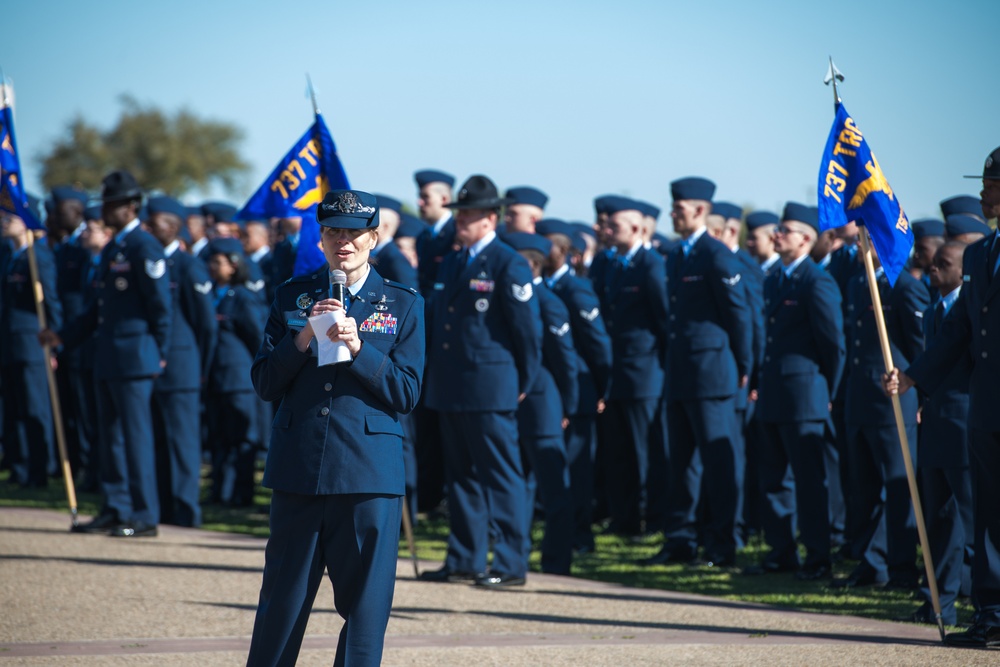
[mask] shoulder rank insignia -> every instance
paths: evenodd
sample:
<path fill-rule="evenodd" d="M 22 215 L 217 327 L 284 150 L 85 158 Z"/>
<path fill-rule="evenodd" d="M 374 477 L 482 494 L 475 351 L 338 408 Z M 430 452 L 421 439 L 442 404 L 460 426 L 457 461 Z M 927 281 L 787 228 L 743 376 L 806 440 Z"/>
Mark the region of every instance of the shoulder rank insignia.
<path fill-rule="evenodd" d="M 165 273 L 166 265 L 165 260 L 161 259 L 155 261 L 147 259 L 145 262 L 145 273 L 151 278 L 155 280 L 161 278 Z"/>
<path fill-rule="evenodd" d="M 738 284 L 741 279 L 741 274 L 737 274 L 730 278 L 722 278 L 722 282 L 728 286 L 733 287 Z"/>
<path fill-rule="evenodd" d="M 561 326 L 557 327 L 553 325 L 549 326 L 549 331 L 555 335 L 555 336 L 560 337 L 564 336 L 570 329 L 570 324 L 564 322 Z"/>
<path fill-rule="evenodd" d="M 594 307 L 591 311 L 581 310 L 579 312 L 580 316 L 586 320 L 591 322 L 595 320 L 598 316 L 600 312 L 598 307 Z"/>
<path fill-rule="evenodd" d="M 309 308 L 313 303 L 313 299 L 305 292 L 297 296 L 295 303 L 300 310 L 304 310 Z"/>
<path fill-rule="evenodd" d="M 512 284 L 512 292 L 515 299 L 522 302 L 526 302 L 530 300 L 533 294 L 532 284 L 529 282 L 523 286 L 519 286 L 515 284 Z"/>
<path fill-rule="evenodd" d="M 245 285 L 248 290 L 255 292 L 259 292 L 264 288 L 265 284 L 264 279 L 259 279 L 255 281 L 246 281 Z"/>
<path fill-rule="evenodd" d="M 203 283 L 194 283 L 194 289 L 198 292 L 202 294 L 207 295 L 211 291 L 212 285 L 211 281 L 206 281 Z"/>

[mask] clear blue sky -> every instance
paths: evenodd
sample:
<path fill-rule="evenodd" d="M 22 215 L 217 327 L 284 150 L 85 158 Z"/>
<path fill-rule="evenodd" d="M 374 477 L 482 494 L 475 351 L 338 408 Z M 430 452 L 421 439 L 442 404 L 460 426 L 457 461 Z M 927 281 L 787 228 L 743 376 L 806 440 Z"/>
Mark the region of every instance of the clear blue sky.
<path fill-rule="evenodd" d="M 77 114 L 105 128 L 115 123 L 123 92 L 172 112 L 185 105 L 200 116 L 233 122 L 246 131 L 242 152 L 254 168 L 244 190 L 228 197 L 241 204 L 311 122 L 311 107 L 305 96 L 305 72 L 310 72 L 352 186 L 414 201 L 413 171 L 426 167 L 443 168 L 462 180 L 474 172 L 489 174 L 500 187 L 531 184 L 550 194 L 550 216 L 591 220 L 593 196 L 609 192 L 628 194 L 668 208 L 670 180 L 687 175 L 705 175 L 718 183 L 717 198 L 777 211 L 787 199 L 815 204 L 818 165 L 833 115 L 831 91 L 821 83 L 831 54 L 847 80 L 840 91 L 911 219 L 938 214 L 938 200 L 956 194 L 978 194 L 980 183 L 960 176 L 980 172 L 986 155 L 1000 143 L 1000 86 L 997 82 L 999 6 L 998 0 L 805 2 L 801 0 L 616 1 L 409 2 L 181 1 L 166 3 L 52 1 L 7 3 L 0 8 L 0 64 L 15 87 L 17 136 L 29 191 L 40 192 L 36 158 Z"/>

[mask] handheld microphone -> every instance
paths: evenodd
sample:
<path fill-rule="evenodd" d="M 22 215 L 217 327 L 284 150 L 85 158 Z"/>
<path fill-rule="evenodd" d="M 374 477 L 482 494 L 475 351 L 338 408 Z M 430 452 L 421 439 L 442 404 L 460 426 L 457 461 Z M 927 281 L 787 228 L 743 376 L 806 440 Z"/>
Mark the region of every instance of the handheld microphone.
<path fill-rule="evenodd" d="M 331 286 L 331 290 L 330 294 L 332 298 L 340 302 L 346 310 L 347 305 L 345 297 L 346 285 L 346 281 L 347 277 L 345 272 L 341 270 L 334 270 L 330 272 Z"/>

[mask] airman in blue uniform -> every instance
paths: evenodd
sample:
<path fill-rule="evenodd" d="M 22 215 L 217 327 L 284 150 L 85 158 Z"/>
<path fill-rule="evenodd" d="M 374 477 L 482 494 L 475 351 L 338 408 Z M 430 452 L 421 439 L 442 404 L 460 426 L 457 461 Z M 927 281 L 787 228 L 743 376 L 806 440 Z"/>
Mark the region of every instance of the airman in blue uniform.
<path fill-rule="evenodd" d="M 527 489 L 518 441 L 516 410 L 534 384 L 541 364 L 542 335 L 540 314 L 530 268 L 524 258 L 495 236 L 499 209 L 506 203 L 489 178 L 477 174 L 466 181 L 451 207 L 456 209 L 456 240 L 464 249 L 449 254 L 442 263 L 431 304 L 426 406 L 440 414 L 449 489 L 450 531 L 446 561 L 440 570 L 422 573 L 422 579 L 431 581 L 470 580 L 485 587 L 523 585 L 528 565 L 524 552 Z M 495 530 L 491 571 L 486 572 L 491 528 Z"/>
<path fill-rule="evenodd" d="M 997 383 L 1000 355 L 1000 306 L 996 296 L 1000 293 L 1000 234 L 995 232 L 966 249 L 963 258 L 962 286 L 958 299 L 948 312 L 938 335 L 923 354 L 904 370 L 883 378 L 883 386 L 888 391 L 903 394 L 915 384 L 932 395 L 947 382 L 953 370 L 966 355 L 971 355 L 972 368 L 969 387 L 969 413 L 970 459 L 975 500 L 975 552 L 972 575 L 972 598 L 976 613 L 973 625 L 966 631 L 947 635 L 944 642 L 954 646 L 983 648 L 1000 646 L 1000 511 L 1000 486 L 996 482 L 1000 475 L 1000 383 Z M 982 175 L 981 209 L 985 219 L 997 219 L 1000 215 L 1000 147 L 987 156 Z"/>
<path fill-rule="evenodd" d="M 735 395 L 747 384 L 753 367 L 753 331 L 749 306 L 746 302 L 739 262 L 728 248 L 706 234 L 705 227 L 716 185 L 706 179 L 694 177 L 671 182 L 674 227 L 683 240 L 668 258 L 667 280 L 669 301 L 667 376 L 664 390 L 669 431 L 671 482 L 664 548 L 648 562 L 688 561 L 695 558 L 698 536 L 695 521 L 698 492 L 690 483 L 689 468 L 697 450 L 704 464 L 702 490 L 710 520 L 704 527 L 705 561 L 714 565 L 732 565 L 735 558 L 737 513 L 742 492 L 735 418 Z"/>
<path fill-rule="evenodd" d="M 278 288 L 252 370 L 253 385 L 261 399 L 277 402 L 263 484 L 273 489 L 269 537 L 260 597 L 248 661 L 250 667 L 295 664 L 313 602 L 326 568 L 333 585 L 337 611 L 344 619 L 334 665 L 378 666 L 392 603 L 404 483 L 401 427 L 397 417 L 412 410 L 420 395 L 424 364 L 423 300 L 412 289 L 383 279 L 367 261 L 377 241 L 378 209 L 375 196 L 360 191 L 336 190 L 327 193 L 317 211 L 323 249 L 329 266 L 313 274 L 294 277 Z M 345 344 L 352 358 L 349 362 L 319 365 L 311 344 L 316 335 Z M 308 317 L 343 310 L 347 316 L 325 331 L 314 332 Z M 346 273 L 346 305 L 333 299 L 328 268 Z"/>
<path fill-rule="evenodd" d="M 45 487 L 49 476 L 58 469 L 55 456 L 52 412 L 43 350 L 38 341 L 40 326 L 34 296 L 34 289 L 29 264 L 28 235 L 33 233 L 20 217 L 3 212 L 0 216 L 3 250 L 0 254 L 0 277 L 3 281 L 0 297 L 0 383 L 2 388 L 4 464 L 12 469 L 12 482 L 25 487 Z M 34 243 L 34 250 L 39 280 L 43 289 L 46 321 L 50 327 L 61 327 L 63 313 L 57 290 L 56 262 L 51 250 L 44 243 Z"/>
<path fill-rule="evenodd" d="M 195 258 L 179 250 L 178 234 L 186 212 L 182 204 L 171 197 L 159 196 L 148 199 L 149 231 L 162 244 L 166 261 L 173 315 L 166 367 L 154 383 L 153 413 L 157 458 L 157 475 L 162 522 L 195 528 L 201 524 L 200 493 L 201 464 L 199 392 L 208 373 L 215 348 L 218 329 L 210 294 L 211 284 L 204 265 Z"/>
<path fill-rule="evenodd" d="M 503 236 L 503 241 L 521 253 L 531 266 L 535 292 L 538 299 L 543 328 L 542 363 L 533 385 L 518 408 L 518 428 L 527 476 L 528 489 L 527 518 L 529 528 L 534 514 L 535 489 L 539 492 L 545 520 L 545 531 L 541 546 L 541 568 L 543 572 L 568 575 L 570 571 L 574 532 L 574 504 L 570 484 L 569 464 L 563 430 L 576 410 L 579 399 L 578 366 L 567 306 L 543 282 L 542 271 L 548 260 L 552 244 L 544 236 L 514 231 Z M 530 533 L 526 538 L 526 558 L 530 553 Z"/>
<path fill-rule="evenodd" d="M 757 414 L 764 434 L 759 455 L 759 477 L 764 503 L 762 521 L 770 552 L 759 566 L 747 569 L 751 574 L 798 570 L 798 577 L 807 581 L 829 577 L 831 534 L 825 449 L 831 402 L 841 378 L 845 356 L 841 297 L 835 281 L 812 261 L 809 253 L 819 234 L 817 208 L 789 202 L 786 206 L 774 242 L 782 263 L 765 281 L 766 348 L 759 377 Z M 796 523 L 807 554 L 804 566 L 799 570 Z M 794 479 L 794 489 L 789 483 L 789 467 Z"/>
<path fill-rule="evenodd" d="M 599 420 L 606 457 L 608 502 L 611 519 L 610 530 L 620 535 L 637 536 L 643 532 L 643 522 L 656 523 L 654 516 L 663 514 L 662 508 L 650 506 L 656 489 L 664 487 L 663 471 L 650 476 L 650 461 L 666 461 L 665 433 L 655 428 L 664 384 L 663 358 L 666 343 L 667 303 L 664 260 L 656 251 L 643 247 L 643 217 L 633 200 L 617 197 L 607 205 L 608 219 L 604 226 L 607 244 L 615 250 L 594 267 L 594 283 L 612 346 L 613 364 L 605 409 Z"/>
<path fill-rule="evenodd" d="M 50 330 L 41 333 L 42 340 L 71 348 L 84 342 L 96 329 L 94 365 L 98 399 L 102 506 L 100 515 L 90 522 L 73 528 L 79 532 L 105 532 L 117 537 L 155 536 L 159 519 L 151 406 L 154 379 L 162 373 L 168 356 L 172 314 L 166 263 L 161 243 L 140 228 L 138 216 L 142 193 L 135 179 L 128 172 L 114 171 L 103 179 L 102 218 L 116 235 L 103 251 L 98 299 L 83 315 L 65 325 L 58 335 Z"/>
<path fill-rule="evenodd" d="M 612 364 L 611 342 L 606 330 L 600 308 L 600 301 L 589 281 L 573 275 L 567 262 L 574 226 L 555 220 L 542 220 L 536 226 L 537 232 L 546 236 L 552 244 L 546 284 L 565 304 L 569 314 L 570 329 L 578 359 L 579 400 L 577 410 L 569 415 L 569 423 L 565 431 L 566 446 L 570 472 L 570 480 L 574 503 L 574 548 L 586 552 L 593 551 L 595 545 L 592 530 L 594 493 L 594 462 L 596 451 L 596 424 L 599 404 L 604 405 L 610 383 Z"/>
<path fill-rule="evenodd" d="M 890 400 L 882 393 L 880 379 L 884 371 L 884 361 L 877 331 L 867 276 L 863 273 L 850 278 L 848 289 L 845 419 L 848 458 L 853 486 L 849 493 L 856 498 L 859 523 L 854 548 L 862 560 L 849 577 L 836 583 L 848 587 L 887 582 L 893 587 L 912 589 L 916 587 L 918 574 L 915 563 L 916 529 L 893 409 Z M 892 287 L 881 266 L 876 273 L 894 365 L 907 365 L 923 351 L 923 315 L 929 304 L 929 295 L 924 285 L 903 270 Z M 911 453 L 915 460 L 917 441 L 917 395 L 902 396 L 901 405 Z"/>
<path fill-rule="evenodd" d="M 453 250 L 455 230 L 455 225 L 451 212 L 447 206 L 452 200 L 452 190 L 455 180 L 453 176 L 439 170 L 425 169 L 415 173 L 414 177 L 418 188 L 418 206 L 421 219 L 428 225 L 417 239 L 417 250 L 419 258 L 419 291 L 427 297 L 431 296 L 440 266 L 445 256 Z"/>
<path fill-rule="evenodd" d="M 548 201 L 548 196 L 542 191 L 530 186 L 519 186 L 508 188 L 505 195 L 511 202 L 505 207 L 504 216 L 504 233 L 536 233 L 536 225 L 543 217 L 545 207 Z"/>

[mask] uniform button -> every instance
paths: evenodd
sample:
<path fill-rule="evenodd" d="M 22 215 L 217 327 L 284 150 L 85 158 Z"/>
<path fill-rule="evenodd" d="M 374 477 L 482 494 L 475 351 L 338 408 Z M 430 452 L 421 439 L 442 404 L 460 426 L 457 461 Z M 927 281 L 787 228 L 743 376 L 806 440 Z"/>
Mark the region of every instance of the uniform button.
<path fill-rule="evenodd" d="M 670 321 L 674 321 L 676 320 L 676 316 L 672 314 L 669 317 Z"/>
<path fill-rule="evenodd" d="M 776 321 L 774 317 L 770 317 L 772 318 L 769 318 L 769 322 L 774 323 Z"/>
<path fill-rule="evenodd" d="M 861 345 L 861 341 L 859 340 L 855 340 L 855 345 L 856 347 L 860 347 Z"/>
<path fill-rule="evenodd" d="M 449 344 L 447 343 L 443 343 L 442 345 L 442 349 L 447 350 L 449 349 Z"/>
<path fill-rule="evenodd" d="M 670 333 L 669 336 L 670 339 L 675 339 L 676 337 L 677 336 L 673 333 Z"/>
<path fill-rule="evenodd" d="M 765 362 L 770 362 L 771 359 L 769 355 L 767 356 L 765 356 Z"/>
<path fill-rule="evenodd" d="M 98 320 L 98 324 L 102 324 L 104 320 L 104 318 L 103 317 L 99 317 Z"/>
<path fill-rule="evenodd" d="M 982 309 L 983 314 L 988 312 L 988 308 L 989 307 L 985 306 Z"/>
<path fill-rule="evenodd" d="M 330 383 L 326 383 L 324 386 L 324 390 L 328 392 L 332 390 L 332 384 Z"/>
<path fill-rule="evenodd" d="M 450 324 L 446 324 L 445 323 L 444 328 L 446 331 L 450 331 L 451 330 L 451 326 Z"/>
<path fill-rule="evenodd" d="M 981 335 L 984 336 L 988 335 L 987 334 L 987 330 L 986 329 L 982 329 L 981 331 Z"/>
<path fill-rule="evenodd" d="M 103 299 L 98 299 L 98 305 L 103 305 L 104 302 Z"/>
<path fill-rule="evenodd" d="M 860 327 L 861 325 L 862 327 L 862 322 L 860 319 L 856 321 L 856 326 Z"/>
<path fill-rule="evenodd" d="M 860 361 L 859 362 L 859 358 L 855 358 L 854 357 L 853 362 L 855 365 L 859 365 Z"/>
<path fill-rule="evenodd" d="M 671 296 L 670 298 L 671 302 L 676 302 L 676 298 L 675 296 Z"/>
<path fill-rule="evenodd" d="M 773 342 L 773 338 L 769 336 L 767 338 L 767 342 L 769 343 Z"/>
<path fill-rule="evenodd" d="M 323 417 L 328 415 L 330 411 L 328 407 L 325 407 L 321 409 L 320 413 Z"/>
<path fill-rule="evenodd" d="M 988 356 L 988 355 L 987 351 L 983 351 L 982 354 L 982 358 L 986 359 Z"/>
<path fill-rule="evenodd" d="M 449 306 L 448 311 L 450 313 L 454 313 L 454 306 Z"/>

